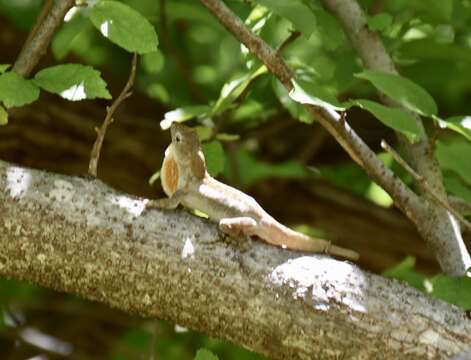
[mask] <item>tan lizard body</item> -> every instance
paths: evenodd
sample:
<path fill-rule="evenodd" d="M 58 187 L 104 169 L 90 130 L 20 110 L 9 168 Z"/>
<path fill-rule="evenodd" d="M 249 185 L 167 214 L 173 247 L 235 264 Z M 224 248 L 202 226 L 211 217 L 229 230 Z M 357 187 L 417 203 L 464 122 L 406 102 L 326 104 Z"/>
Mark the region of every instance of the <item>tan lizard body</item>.
<path fill-rule="evenodd" d="M 359 255 L 354 251 L 336 246 L 323 239 L 313 238 L 290 229 L 277 221 L 266 212 L 253 198 L 242 192 L 218 181 L 210 176 L 206 170 L 205 161 L 196 131 L 184 125 L 174 122 L 171 127 L 172 142 L 166 150 L 161 172 L 162 187 L 169 198 L 156 200 L 149 204 L 151 207 L 168 208 L 175 208 L 180 204 L 191 209 L 197 209 L 207 214 L 211 220 L 218 221 L 220 229 L 227 234 L 235 236 L 256 236 L 271 244 L 294 250 L 312 252 L 327 253 L 353 260 L 358 259 Z"/>

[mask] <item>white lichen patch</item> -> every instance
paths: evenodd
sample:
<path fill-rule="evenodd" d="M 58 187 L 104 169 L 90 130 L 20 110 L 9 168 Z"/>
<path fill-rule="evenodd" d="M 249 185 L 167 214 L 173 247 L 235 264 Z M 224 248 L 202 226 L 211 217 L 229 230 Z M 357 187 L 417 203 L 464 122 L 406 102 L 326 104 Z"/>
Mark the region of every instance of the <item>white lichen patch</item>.
<path fill-rule="evenodd" d="M 327 258 L 323 259 L 309 256 L 302 256 L 297 258 L 288 260 L 275 268 L 268 277 L 269 281 L 278 286 L 289 286 L 292 290 L 293 297 L 297 299 L 302 298 L 310 301 L 315 309 L 328 311 L 330 302 L 339 303 L 343 303 L 353 310 L 362 312 L 366 312 L 365 304 L 360 301 L 363 297 L 360 289 L 366 287 L 365 280 L 358 273 L 353 266 L 346 262 L 342 262 Z M 353 288 L 359 293 L 351 293 Z M 355 272 L 357 276 L 352 276 Z"/>
<path fill-rule="evenodd" d="M 136 217 L 140 215 L 144 210 L 146 206 L 147 200 L 137 200 L 130 197 L 121 195 L 119 196 L 115 195 L 111 195 L 110 198 L 111 203 L 117 205 L 122 209 L 126 210 L 131 217 Z"/>
<path fill-rule="evenodd" d="M 41 264 L 45 264 L 47 259 L 46 255 L 42 253 L 40 253 L 37 255 L 37 259 Z"/>
<path fill-rule="evenodd" d="M 185 259 L 189 257 L 193 258 L 195 251 L 194 245 L 193 244 L 193 240 L 191 236 L 188 236 L 185 240 L 181 255 L 182 259 Z"/>
<path fill-rule="evenodd" d="M 7 168 L 6 172 L 7 178 L 7 182 L 6 187 L 9 192 L 11 197 L 15 198 L 19 198 L 23 197 L 26 192 L 31 184 L 32 177 L 30 171 L 18 167 L 12 166 Z"/>
<path fill-rule="evenodd" d="M 151 305 L 152 301 L 151 300 L 151 296 L 150 298 L 149 294 L 146 293 L 144 296 L 143 301 L 144 304 L 148 306 Z"/>

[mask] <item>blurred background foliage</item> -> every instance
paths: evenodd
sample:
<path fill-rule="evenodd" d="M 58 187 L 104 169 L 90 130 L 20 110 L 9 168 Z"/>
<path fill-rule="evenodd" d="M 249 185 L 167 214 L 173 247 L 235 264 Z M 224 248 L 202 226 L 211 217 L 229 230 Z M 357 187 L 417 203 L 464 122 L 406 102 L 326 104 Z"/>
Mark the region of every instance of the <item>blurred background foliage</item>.
<path fill-rule="evenodd" d="M 437 296 L 456 303 L 449 294 L 448 280 L 428 276 L 437 272 L 436 263 L 408 222 L 392 208 L 392 200 L 357 167 L 328 135 L 245 48 L 223 29 L 205 8 L 196 0 L 122 0 L 151 22 L 159 38 L 158 50 L 140 55 L 134 96 L 121 107 L 109 132 L 100 166 L 100 177 L 117 188 L 142 196 L 162 197 L 160 187 L 147 182 L 159 167 L 168 136 L 158 128 L 168 128 L 170 121 L 187 121 L 198 128 L 211 173 L 255 195 L 269 211 L 284 222 L 310 233 L 320 234 L 361 252 L 363 267 L 405 280 L 426 292 L 432 283 L 446 289 Z M 426 89 L 438 105 L 438 117 L 424 120 L 429 134 L 436 142 L 436 155 L 444 171 L 447 190 L 471 203 L 470 116 L 471 83 L 471 3 L 467 0 L 445 0 L 426 2 L 419 0 L 361 0 L 361 4 L 368 15 L 368 28 L 378 32 L 402 75 Z M 0 354 L 7 354 L 12 359 L 23 359 L 43 354 L 44 358 L 102 359 L 193 359 L 198 349 L 207 348 L 222 359 L 259 359 L 257 355 L 161 321 L 142 320 L 89 302 L 15 281 L 0 280 Z M 358 98 L 378 100 L 372 84 L 354 75 L 362 71 L 362 64 L 337 21 L 314 0 L 294 0 L 288 3 L 275 0 L 227 0 L 227 4 L 256 32 L 272 46 L 279 49 L 300 78 L 308 81 L 319 89 L 321 98 L 341 102 Z M 93 127 L 102 120 L 106 101 L 98 100 L 74 103 L 43 92 L 38 101 L 23 108 L 11 109 L 7 125 L 0 128 L 0 158 L 16 163 L 71 174 L 86 173 L 89 150 L 94 139 Z M 55 34 L 49 51 L 36 70 L 63 63 L 81 63 L 99 69 L 112 95 L 118 94 L 128 75 L 131 55 L 102 36 L 89 20 L 89 7 L 79 5 Z M 13 64 L 43 2 L 39 0 L 0 0 L 0 64 Z M 378 147 L 382 138 L 394 143 L 393 132 L 364 110 L 355 107 L 348 111 L 348 120 L 359 134 L 400 177 L 410 184 L 411 178 Z M 199 358 L 211 358 L 211 354 L 201 352 Z M 394 268 L 408 254 L 418 259 L 409 258 Z M 469 288 L 469 283 L 460 284 L 460 288 Z"/>

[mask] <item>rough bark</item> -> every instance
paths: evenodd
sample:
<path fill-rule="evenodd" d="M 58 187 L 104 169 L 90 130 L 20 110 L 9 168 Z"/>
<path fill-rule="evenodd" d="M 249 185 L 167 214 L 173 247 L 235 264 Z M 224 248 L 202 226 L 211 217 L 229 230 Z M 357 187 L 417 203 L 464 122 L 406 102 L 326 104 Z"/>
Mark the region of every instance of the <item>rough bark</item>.
<path fill-rule="evenodd" d="M 471 323 L 459 309 L 443 302 L 431 299 L 399 282 L 367 273 L 352 264 L 320 255 L 308 256 L 278 249 L 255 241 L 247 251 L 221 241 L 214 225 L 181 211 L 171 212 L 151 211 L 141 214 L 146 200 L 130 197 L 112 190 L 97 180 L 70 177 L 17 167 L 0 161 L 0 267 L 0 275 L 29 281 L 57 290 L 80 295 L 129 312 L 171 320 L 187 327 L 230 340 L 238 344 L 277 359 L 348 358 L 373 358 L 379 353 L 386 359 L 443 358 L 464 350 L 471 341 Z"/>

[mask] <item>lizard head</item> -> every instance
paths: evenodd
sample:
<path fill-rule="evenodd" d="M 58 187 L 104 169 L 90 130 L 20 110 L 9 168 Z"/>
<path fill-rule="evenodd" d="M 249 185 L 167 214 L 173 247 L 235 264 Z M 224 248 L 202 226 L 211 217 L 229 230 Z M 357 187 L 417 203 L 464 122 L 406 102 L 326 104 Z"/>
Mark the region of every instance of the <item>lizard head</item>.
<path fill-rule="evenodd" d="M 182 124 L 174 122 L 171 126 L 171 136 L 172 140 L 171 145 L 178 162 L 185 170 L 189 170 L 193 176 L 199 179 L 204 177 L 206 170 L 205 161 L 198 135 L 194 129 Z"/>
<path fill-rule="evenodd" d="M 198 152 L 201 148 L 199 139 L 196 130 L 182 124 L 174 122 L 171 126 L 171 134 L 172 144 L 178 154 L 187 157 L 191 154 Z"/>

